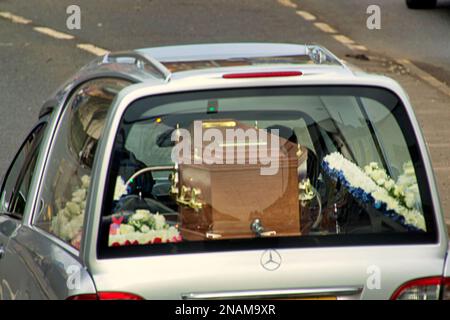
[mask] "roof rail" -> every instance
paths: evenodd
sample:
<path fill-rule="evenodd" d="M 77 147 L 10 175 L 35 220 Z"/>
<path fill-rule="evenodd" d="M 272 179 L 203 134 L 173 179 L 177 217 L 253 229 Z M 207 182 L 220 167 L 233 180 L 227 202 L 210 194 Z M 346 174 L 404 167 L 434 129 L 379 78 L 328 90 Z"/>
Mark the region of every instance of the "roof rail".
<path fill-rule="evenodd" d="M 138 52 L 134 51 L 129 51 L 125 52 L 107 53 L 103 58 L 102 63 L 129 63 L 124 61 L 120 61 L 120 59 L 131 59 L 133 64 L 139 69 L 144 71 L 148 71 L 148 67 L 150 67 L 154 73 L 158 75 L 158 77 L 162 79 L 166 82 L 170 81 L 171 76 L 171 72 L 167 68 L 154 58 L 142 55 Z"/>
<path fill-rule="evenodd" d="M 339 65 L 345 68 L 347 68 L 347 66 L 338 58 L 332 53 L 323 47 L 322 47 L 318 45 L 306 45 L 306 51 L 311 60 L 316 64 L 330 64 Z"/>

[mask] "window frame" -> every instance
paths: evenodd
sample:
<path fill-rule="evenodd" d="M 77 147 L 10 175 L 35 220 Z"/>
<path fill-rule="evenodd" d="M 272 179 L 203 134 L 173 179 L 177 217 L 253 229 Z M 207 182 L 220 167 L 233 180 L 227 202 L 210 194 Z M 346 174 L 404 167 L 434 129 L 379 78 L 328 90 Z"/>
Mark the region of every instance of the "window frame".
<path fill-rule="evenodd" d="M 21 144 L 9 166 L 5 174 L 2 182 L 0 191 L 0 195 L 2 195 L 6 187 L 6 183 L 17 160 L 31 136 L 36 133 L 39 129 L 42 130 L 41 136 L 38 138 L 42 140 L 39 143 L 40 145 L 32 150 L 33 153 L 38 152 L 34 170 L 35 170 L 38 165 L 39 154 L 43 149 L 42 142 L 49 126 L 48 117 L 44 117 L 38 121 L 29 132 L 26 137 Z M 18 190 L 14 190 L 11 194 L 10 198 L 8 202 L 8 207 L 6 212 L 0 212 L 0 214 L 6 215 L 17 220 L 23 221 L 26 215 L 26 211 L 21 214 L 14 212 L 10 211 L 13 199 L 18 192 Z M 15 181 L 14 187 L 15 189 L 20 179 L 23 183 L 23 176 L 29 167 L 32 157 L 27 156 L 20 169 L 18 173 L 17 177 Z M 25 203 L 31 200 L 32 195 L 29 192 Z M 32 184 L 33 177 L 29 184 Z"/>
<path fill-rule="evenodd" d="M 97 237 L 91 239 L 95 242 L 96 254 L 98 260 L 144 256 L 221 252 L 227 252 L 267 248 L 286 249 L 318 248 L 325 247 L 341 247 L 375 245 L 427 245 L 439 243 L 440 238 L 437 213 L 432 193 L 433 189 L 430 183 L 427 170 L 427 159 L 424 155 L 420 145 L 421 141 L 407 108 L 407 104 L 398 93 L 386 87 L 369 85 L 291 85 L 263 87 L 266 92 L 282 89 L 305 90 L 327 90 L 326 95 L 343 95 L 343 89 L 351 91 L 358 87 L 360 94 L 356 97 L 368 97 L 362 94 L 364 89 L 382 92 L 394 96 L 397 100 L 397 106 L 391 111 L 397 123 L 400 117 L 406 124 L 399 125 L 411 156 L 416 158 L 420 168 L 415 167 L 416 173 L 423 186 L 420 190 L 427 227 L 427 232 L 423 234 L 410 234 L 406 237 L 402 234 L 364 234 L 364 239 L 359 235 L 345 234 L 345 238 L 341 235 L 311 236 L 297 238 L 293 240 L 288 238 L 260 238 L 257 242 L 245 239 L 222 240 L 220 246 L 214 241 L 201 241 L 188 244 L 187 248 L 180 249 L 177 244 L 166 244 L 156 247 L 141 245 L 108 248 L 108 229 L 101 223 L 106 209 L 110 204 L 114 191 L 111 181 L 113 147 L 124 116 L 129 107 L 139 101 L 160 96 L 166 96 L 213 92 L 218 93 L 226 91 L 257 91 L 262 89 L 261 87 L 221 88 L 189 90 L 178 92 L 166 92 L 153 94 L 127 100 L 127 105 L 123 108 L 121 113 L 113 116 L 120 119 L 118 126 L 111 135 L 112 136 L 107 152 L 109 159 L 104 159 L 107 169 L 103 183 L 105 185 L 102 197 L 99 221 L 95 227 L 97 231 Z M 410 142 L 414 142 L 412 148 Z M 243 244 L 239 246 L 236 242 Z"/>
<path fill-rule="evenodd" d="M 51 138 L 49 142 L 42 172 L 36 191 L 36 200 L 35 205 L 29 218 L 30 227 L 53 242 L 64 248 L 75 256 L 80 256 L 80 250 L 76 248 L 66 241 L 54 234 L 43 228 L 39 225 L 41 194 L 44 187 L 44 177 L 49 169 L 49 160 L 55 146 L 55 142 L 57 139 L 57 133 L 58 133 L 67 110 L 71 108 L 69 104 L 73 99 L 75 95 L 79 92 L 81 88 L 92 82 L 104 80 L 115 80 L 129 83 L 122 90 L 131 85 L 135 84 L 135 80 L 130 78 L 117 75 L 108 75 L 104 76 L 96 76 L 84 79 L 83 80 L 73 84 L 72 88 L 66 93 L 63 99 L 50 113 L 56 113 L 53 125 Z M 82 242 L 84 241 L 85 235 L 85 228 L 83 228 L 82 235 Z M 86 225 L 86 215 L 85 215 L 83 224 Z M 45 113 L 45 116 L 49 113 Z"/>

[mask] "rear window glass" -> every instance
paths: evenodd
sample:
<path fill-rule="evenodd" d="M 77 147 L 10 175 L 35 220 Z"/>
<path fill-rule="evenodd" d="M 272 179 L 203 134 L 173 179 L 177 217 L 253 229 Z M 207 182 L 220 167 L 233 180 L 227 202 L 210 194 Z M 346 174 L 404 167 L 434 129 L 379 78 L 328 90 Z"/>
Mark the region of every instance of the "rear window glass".
<path fill-rule="evenodd" d="M 396 95 L 384 89 L 360 87 L 309 87 L 305 88 L 270 88 L 192 92 L 149 97 L 133 102 L 124 113 L 115 139 L 109 170 L 100 231 L 100 253 L 114 256 L 141 251 L 150 254 L 219 250 L 232 250 L 262 247 L 317 245 L 374 244 L 430 241 L 435 239 L 434 221 L 429 191 L 422 160 L 414 133 L 403 105 Z"/>

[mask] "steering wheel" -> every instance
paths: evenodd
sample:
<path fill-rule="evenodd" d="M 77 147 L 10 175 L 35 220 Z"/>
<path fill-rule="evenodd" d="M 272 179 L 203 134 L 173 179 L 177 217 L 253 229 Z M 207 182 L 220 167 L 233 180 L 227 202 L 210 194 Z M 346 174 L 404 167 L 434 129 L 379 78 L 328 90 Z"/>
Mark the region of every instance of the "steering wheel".
<path fill-rule="evenodd" d="M 165 171 L 173 171 L 175 170 L 175 166 L 174 165 L 170 165 L 168 166 L 152 166 L 144 168 L 139 170 L 130 177 L 125 184 L 125 189 L 127 189 L 132 182 L 139 176 L 143 174 L 148 172 Z"/>

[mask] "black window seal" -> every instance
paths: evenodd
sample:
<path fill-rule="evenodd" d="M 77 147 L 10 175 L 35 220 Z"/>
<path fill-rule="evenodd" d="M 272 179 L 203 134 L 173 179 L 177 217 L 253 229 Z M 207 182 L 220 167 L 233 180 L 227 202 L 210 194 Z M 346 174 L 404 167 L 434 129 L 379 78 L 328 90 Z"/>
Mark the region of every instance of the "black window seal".
<path fill-rule="evenodd" d="M 427 233 L 414 234 L 391 234 L 387 233 L 373 234 L 361 234 L 355 235 L 347 234 L 343 237 L 337 234 L 338 239 L 334 235 L 320 236 L 295 237 L 293 244 L 290 238 L 257 238 L 257 241 L 245 239 L 239 239 L 215 241 L 186 242 L 190 248 L 178 248 L 177 244 L 165 244 L 155 245 L 150 248 L 144 245 L 117 247 L 108 247 L 109 226 L 102 225 L 102 218 L 106 207 L 105 203 L 111 200 L 114 190 L 111 186 L 111 177 L 113 161 L 109 159 L 106 178 L 99 224 L 97 228 L 96 255 L 98 259 L 104 259 L 145 256 L 203 253 L 220 252 L 228 252 L 267 248 L 288 249 L 320 248 L 327 247 L 349 247 L 407 245 L 435 245 L 439 243 L 439 233 L 437 225 L 437 218 L 430 186 L 426 173 L 425 168 L 421 168 L 420 173 L 426 176 L 419 176 L 425 187 L 419 188 L 423 204 L 428 201 L 423 209 L 426 220 Z M 399 101 L 391 111 L 398 123 L 400 109 L 404 110 L 402 117 L 407 118 L 408 131 L 415 133 L 413 125 L 401 98 L 396 92 L 385 87 L 373 85 L 289 85 L 277 87 L 249 87 L 209 89 L 164 93 L 143 97 L 130 102 L 127 108 L 138 101 L 160 96 L 213 92 L 263 90 L 270 92 L 273 89 L 327 89 L 349 90 L 356 88 L 382 91 L 392 95 Z M 414 148 L 408 143 L 413 139 L 418 142 L 416 135 L 412 137 L 405 134 L 406 128 L 402 125 L 400 128 L 406 140 L 409 152 L 417 156 L 420 162 L 424 163 L 423 155 L 417 143 Z M 245 244 L 244 246 L 232 245 L 239 242 Z"/>

